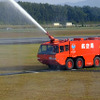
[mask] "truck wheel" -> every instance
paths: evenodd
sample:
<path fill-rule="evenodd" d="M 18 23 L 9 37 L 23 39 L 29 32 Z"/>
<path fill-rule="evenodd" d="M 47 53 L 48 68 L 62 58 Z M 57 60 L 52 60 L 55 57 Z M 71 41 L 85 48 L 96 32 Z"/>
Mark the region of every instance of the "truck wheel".
<path fill-rule="evenodd" d="M 100 65 L 100 57 L 95 57 L 94 60 L 94 65 L 95 67 L 99 67 Z"/>
<path fill-rule="evenodd" d="M 65 65 L 67 70 L 69 70 L 73 69 L 74 65 L 74 61 L 70 58 L 66 61 L 66 65 Z"/>
<path fill-rule="evenodd" d="M 76 64 L 75 64 L 77 69 L 79 69 L 83 68 L 84 64 L 84 62 L 82 58 L 77 58 L 76 60 Z"/>

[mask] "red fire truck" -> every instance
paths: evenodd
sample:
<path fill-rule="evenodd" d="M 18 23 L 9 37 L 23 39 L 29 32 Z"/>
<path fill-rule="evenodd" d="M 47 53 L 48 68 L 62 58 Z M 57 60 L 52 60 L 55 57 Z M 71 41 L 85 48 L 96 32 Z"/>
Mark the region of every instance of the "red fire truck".
<path fill-rule="evenodd" d="M 70 39 L 61 40 L 55 39 L 55 38 L 51 36 L 47 33 L 48 37 L 49 35 L 50 41 L 42 44 L 41 45 L 39 49 L 38 56 L 38 60 L 42 63 L 47 65 L 51 68 L 57 68 L 59 65 L 61 69 L 61 66 L 65 66 L 65 68 L 69 70 L 75 67 L 76 68 L 78 69 L 89 66 L 93 66 L 93 65 L 97 67 L 99 67 L 100 65 L 100 37 L 92 37 L 84 39 L 85 38 L 74 38 L 70 40 Z"/>

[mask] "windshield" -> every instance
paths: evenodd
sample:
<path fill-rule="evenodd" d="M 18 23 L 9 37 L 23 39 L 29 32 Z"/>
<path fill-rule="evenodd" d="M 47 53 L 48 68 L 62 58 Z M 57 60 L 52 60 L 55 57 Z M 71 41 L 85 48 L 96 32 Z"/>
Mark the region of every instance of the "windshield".
<path fill-rule="evenodd" d="M 38 53 L 41 54 L 55 54 L 59 52 L 58 46 L 46 45 L 41 45 Z"/>

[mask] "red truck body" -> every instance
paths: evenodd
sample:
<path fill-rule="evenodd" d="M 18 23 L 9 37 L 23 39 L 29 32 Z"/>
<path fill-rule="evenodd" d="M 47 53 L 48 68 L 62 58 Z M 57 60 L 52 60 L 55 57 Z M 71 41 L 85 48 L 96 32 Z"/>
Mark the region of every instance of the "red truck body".
<path fill-rule="evenodd" d="M 52 41 L 41 44 L 38 54 L 38 60 L 42 63 L 48 65 L 49 67 L 54 66 L 54 67 L 60 65 L 58 66 L 65 65 L 66 69 L 71 69 L 75 67 L 77 68 L 81 68 L 85 66 L 92 66 L 92 65 L 96 66 L 100 66 L 100 37 L 94 37 L 90 38 L 92 37 L 84 39 L 82 38 L 73 38 L 72 40 L 66 39 L 68 40 L 58 40 L 56 39 Z"/>

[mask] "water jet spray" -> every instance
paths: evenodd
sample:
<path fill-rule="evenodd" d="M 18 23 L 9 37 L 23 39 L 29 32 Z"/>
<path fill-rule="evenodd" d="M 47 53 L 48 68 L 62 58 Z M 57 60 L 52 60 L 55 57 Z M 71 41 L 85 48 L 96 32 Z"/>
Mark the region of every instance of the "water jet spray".
<path fill-rule="evenodd" d="M 47 32 L 34 18 L 33 19 L 31 15 L 26 12 L 28 11 L 26 11 L 16 2 L 14 1 L 16 0 L 8 0 L 11 2 L 9 3 L 13 3 L 12 4 L 19 12 L 25 16 L 27 17 L 25 18 L 27 18 L 40 29 L 48 36 L 51 42 L 59 41 L 56 39 Z"/>
<path fill-rule="evenodd" d="M 19 11 L 23 14 L 31 21 L 32 21 L 33 25 L 34 24 L 45 33 L 47 33 L 45 29 L 34 19 L 33 20 L 32 16 L 29 15 L 20 5 L 13 0 L 9 0 Z"/>

